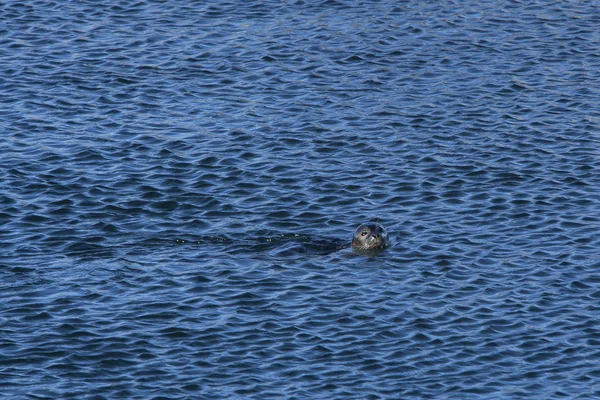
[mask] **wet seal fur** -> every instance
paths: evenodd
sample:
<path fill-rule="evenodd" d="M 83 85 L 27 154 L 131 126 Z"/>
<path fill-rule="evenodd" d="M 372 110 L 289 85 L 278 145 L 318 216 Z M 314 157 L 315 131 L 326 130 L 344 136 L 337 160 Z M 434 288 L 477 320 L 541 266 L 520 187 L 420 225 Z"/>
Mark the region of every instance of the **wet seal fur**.
<path fill-rule="evenodd" d="M 375 223 L 366 223 L 361 225 L 356 230 L 351 245 L 353 251 L 358 254 L 365 255 L 374 255 L 379 253 L 389 246 L 390 242 L 387 230 L 379 224 Z"/>

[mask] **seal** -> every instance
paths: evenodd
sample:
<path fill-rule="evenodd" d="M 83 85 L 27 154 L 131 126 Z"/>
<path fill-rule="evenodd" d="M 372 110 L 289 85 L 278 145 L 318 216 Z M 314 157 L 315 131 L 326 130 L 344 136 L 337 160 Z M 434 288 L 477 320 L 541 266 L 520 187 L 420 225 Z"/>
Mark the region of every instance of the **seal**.
<path fill-rule="evenodd" d="M 351 245 L 353 251 L 359 254 L 375 254 L 385 249 L 390 244 L 387 230 L 382 226 L 376 223 L 366 223 L 361 225 L 356 230 Z"/>

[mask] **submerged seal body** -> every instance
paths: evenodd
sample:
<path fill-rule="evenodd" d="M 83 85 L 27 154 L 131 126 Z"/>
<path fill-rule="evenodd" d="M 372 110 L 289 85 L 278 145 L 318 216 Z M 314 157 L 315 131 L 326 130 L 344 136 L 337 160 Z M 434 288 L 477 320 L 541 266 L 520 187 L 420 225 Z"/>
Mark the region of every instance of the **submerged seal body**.
<path fill-rule="evenodd" d="M 390 243 L 387 230 L 382 226 L 376 223 L 366 223 L 361 225 L 356 230 L 351 245 L 352 249 L 357 253 L 362 254 L 374 254 L 379 252 L 388 247 Z"/>

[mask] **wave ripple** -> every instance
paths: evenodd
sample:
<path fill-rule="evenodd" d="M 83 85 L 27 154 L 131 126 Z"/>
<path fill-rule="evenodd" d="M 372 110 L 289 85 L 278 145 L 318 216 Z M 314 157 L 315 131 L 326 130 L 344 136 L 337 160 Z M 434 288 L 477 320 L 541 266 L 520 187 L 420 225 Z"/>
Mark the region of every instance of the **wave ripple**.
<path fill-rule="evenodd" d="M 14 399 L 211 399 L 566 398 L 598 398 L 598 355 L 600 184 L 598 14 L 592 2 L 551 2 L 487 4 L 478 2 L 304 1 L 55 2 L 5 0 L 0 6 L 0 113 L 2 123 L 0 201 L 0 383 L 0 397 Z M 394 234 L 394 245 L 379 257 L 367 258 L 334 249 L 349 242 L 355 226 L 366 220 L 379 220 Z"/>

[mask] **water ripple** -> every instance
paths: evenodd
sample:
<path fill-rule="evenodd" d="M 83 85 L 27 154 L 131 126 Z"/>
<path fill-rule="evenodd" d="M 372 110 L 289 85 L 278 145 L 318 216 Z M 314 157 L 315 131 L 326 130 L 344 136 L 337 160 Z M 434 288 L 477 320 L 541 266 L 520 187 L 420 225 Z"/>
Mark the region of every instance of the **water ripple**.
<path fill-rule="evenodd" d="M 0 114 L 3 124 L 0 194 L 0 291 L 1 295 L 0 394 L 11 399 L 99 398 L 164 399 L 203 398 L 375 399 L 394 398 L 597 398 L 597 344 L 599 215 L 598 92 L 597 14 L 591 3 L 540 2 L 503 4 L 333 1 L 168 3 L 103 1 L 99 3 L 7 0 L 0 7 Z M 355 256 L 347 247 L 355 227 L 364 220 L 379 220 L 392 232 L 394 246 L 375 258 Z"/>

